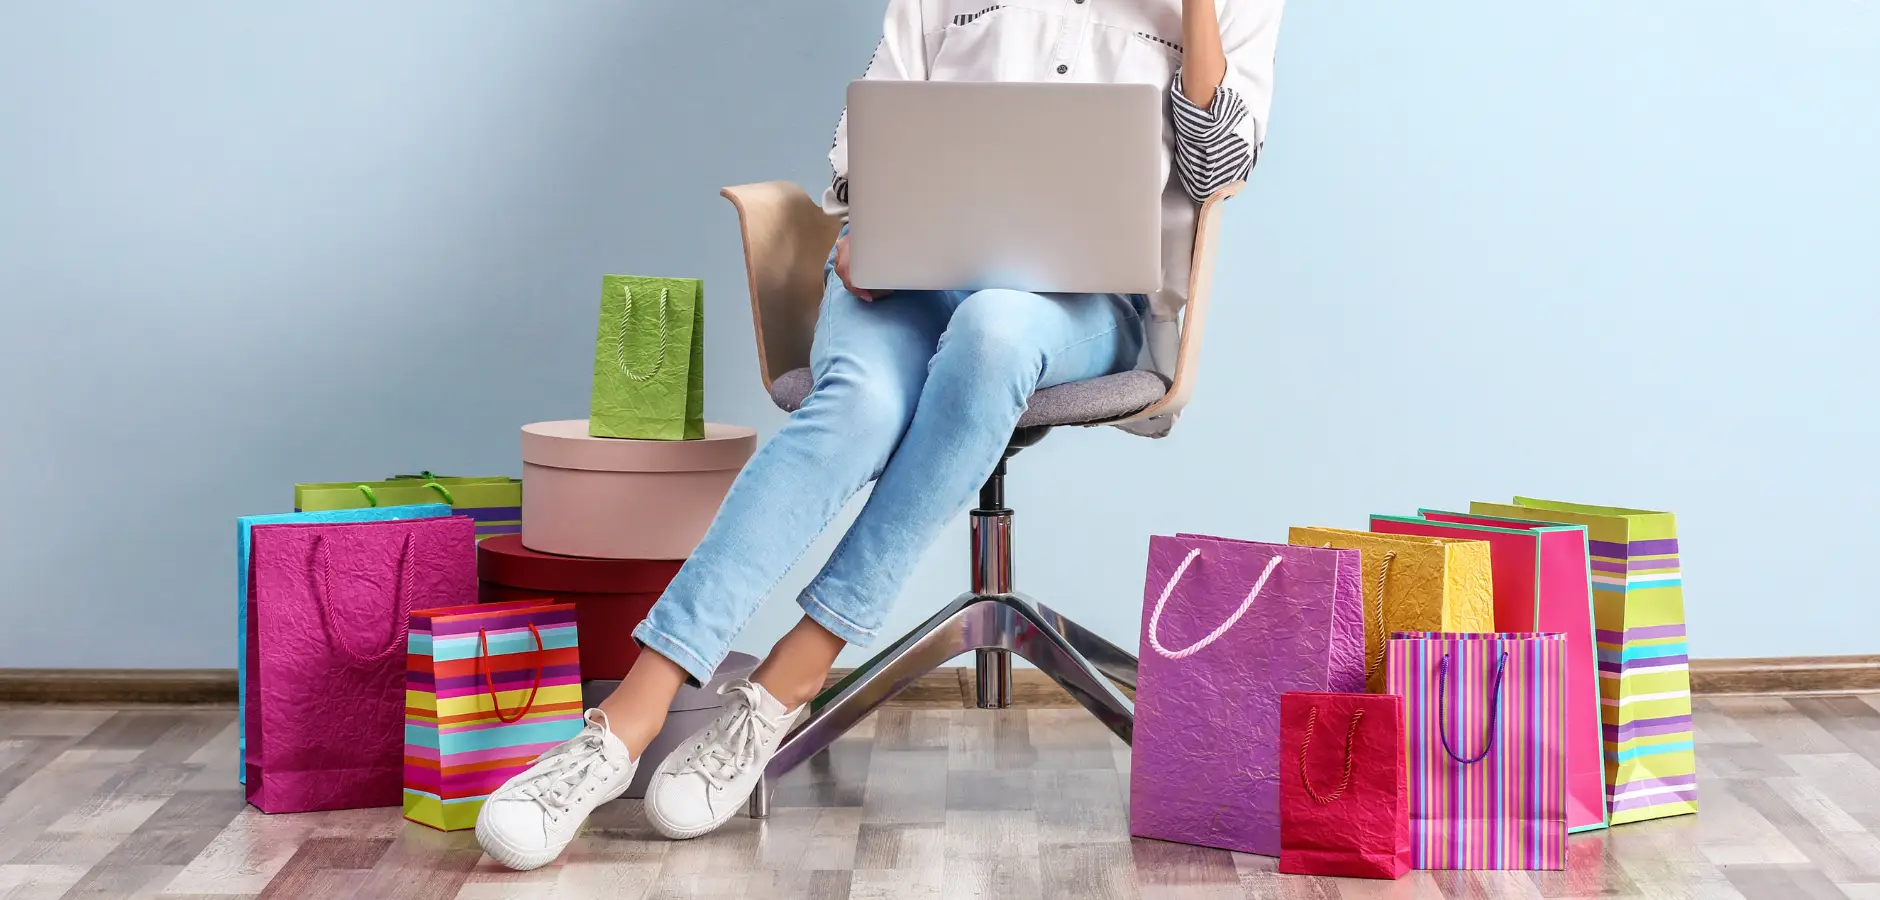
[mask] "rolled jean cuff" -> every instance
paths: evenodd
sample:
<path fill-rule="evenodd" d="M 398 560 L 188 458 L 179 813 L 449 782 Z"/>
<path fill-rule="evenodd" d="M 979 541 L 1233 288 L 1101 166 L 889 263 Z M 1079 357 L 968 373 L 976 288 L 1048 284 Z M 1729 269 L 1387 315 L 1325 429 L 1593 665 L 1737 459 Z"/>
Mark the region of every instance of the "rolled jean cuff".
<path fill-rule="evenodd" d="M 687 674 L 687 683 L 694 687 L 700 687 L 709 682 L 715 673 L 717 665 L 706 660 L 701 654 L 675 639 L 655 629 L 646 621 L 642 621 L 632 633 L 632 638 L 644 649 L 653 650 L 682 668 Z"/>
<path fill-rule="evenodd" d="M 861 626 L 818 601 L 807 591 L 799 596 L 798 603 L 808 617 L 846 643 L 864 647 L 872 644 L 878 633 L 878 629 L 869 629 Z"/>

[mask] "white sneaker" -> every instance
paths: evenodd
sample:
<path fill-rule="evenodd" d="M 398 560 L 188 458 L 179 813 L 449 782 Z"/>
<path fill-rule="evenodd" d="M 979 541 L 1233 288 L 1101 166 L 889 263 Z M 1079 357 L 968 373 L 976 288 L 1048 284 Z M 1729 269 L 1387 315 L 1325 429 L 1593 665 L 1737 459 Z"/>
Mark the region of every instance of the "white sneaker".
<path fill-rule="evenodd" d="M 619 797 L 631 784 L 637 764 L 617 737 L 610 732 L 606 714 L 597 708 L 586 711 L 583 732 L 539 757 L 530 768 L 514 776 L 491 795 L 480 810 L 475 832 L 482 849 L 501 865 L 520 871 L 539 868 L 560 856 L 595 807 Z"/>
<path fill-rule="evenodd" d="M 755 682 L 740 679 L 724 686 L 719 692 L 729 699 L 713 723 L 691 737 L 660 764 L 647 787 L 644 806 L 649 821 L 661 834 L 673 839 L 689 839 L 711 832 L 733 817 L 746 802 L 781 741 L 808 710 L 808 703 L 791 712 Z"/>

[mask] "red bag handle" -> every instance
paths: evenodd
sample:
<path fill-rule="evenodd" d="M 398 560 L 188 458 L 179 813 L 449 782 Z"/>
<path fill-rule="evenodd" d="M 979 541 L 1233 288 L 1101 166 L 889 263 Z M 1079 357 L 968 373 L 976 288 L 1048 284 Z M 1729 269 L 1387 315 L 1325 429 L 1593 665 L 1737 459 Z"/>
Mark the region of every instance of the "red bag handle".
<path fill-rule="evenodd" d="M 528 627 L 536 642 L 536 663 L 533 683 L 528 697 L 523 706 L 512 715 L 505 713 L 500 704 L 487 664 L 489 656 L 488 649 L 487 630 L 479 628 L 479 654 L 477 660 L 477 670 L 484 683 L 486 692 L 492 701 L 492 706 L 499 720 L 505 724 L 512 724 L 519 721 L 531 712 L 543 677 L 544 667 L 542 662 L 543 642 L 537 626 L 531 622 Z"/>
<path fill-rule="evenodd" d="M 356 662 L 367 664 L 379 662 L 407 646 L 411 597 L 414 592 L 412 559 L 414 543 L 414 533 L 406 532 L 398 565 L 400 573 L 399 585 L 394 590 L 394 620 L 391 637 L 382 649 L 368 656 L 360 653 L 345 645 L 332 630 L 332 624 L 335 620 L 325 586 L 331 582 L 329 571 L 329 558 L 325 551 L 325 535 L 315 535 L 312 551 L 312 569 L 310 583 L 317 605 L 323 617 L 331 644 L 337 647 Z"/>
<path fill-rule="evenodd" d="M 1314 706 L 1310 711 L 1299 757 L 1300 777 L 1307 793 L 1313 800 L 1321 805 L 1327 805 L 1339 799 L 1349 789 L 1354 762 L 1355 733 L 1365 713 L 1362 709 L 1354 711 L 1348 728 L 1343 773 L 1339 787 L 1330 793 L 1322 795 L 1313 786 L 1307 767 L 1307 756 L 1319 713 L 1318 707 Z"/>

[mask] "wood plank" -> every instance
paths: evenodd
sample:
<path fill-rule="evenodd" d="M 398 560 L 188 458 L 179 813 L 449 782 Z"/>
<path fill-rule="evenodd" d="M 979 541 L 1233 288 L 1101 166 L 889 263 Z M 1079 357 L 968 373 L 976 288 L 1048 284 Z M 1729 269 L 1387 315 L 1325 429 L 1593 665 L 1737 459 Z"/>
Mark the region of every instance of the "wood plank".
<path fill-rule="evenodd" d="M 245 805 L 200 854 L 191 860 L 165 890 L 171 894 L 220 894 L 259 895 L 298 852 L 302 842 L 312 837 L 317 825 L 313 815 L 269 816 Z"/>
<path fill-rule="evenodd" d="M 115 866 L 186 866 L 200 855 L 247 805 L 240 790 L 201 791 L 197 790 L 180 790 L 170 796 L 164 804 L 121 841 L 100 864 Z"/>
<path fill-rule="evenodd" d="M 483 855 L 469 832 L 447 833 L 416 825 L 402 828 L 398 837 L 392 840 L 384 852 L 360 878 L 354 896 L 397 898 L 401 900 L 450 900 L 455 897 Z"/>
<path fill-rule="evenodd" d="M 333 896 L 342 884 L 353 890 L 343 891 L 348 894 L 355 892 L 358 885 L 349 878 L 335 880 L 330 875 L 335 872 L 363 874 L 377 864 L 389 848 L 391 841 L 345 838 L 310 838 L 299 845 L 297 851 L 271 880 L 259 896 L 264 900 L 328 896 Z"/>
<path fill-rule="evenodd" d="M 145 900 L 159 896 L 162 889 L 181 870 L 181 866 L 155 866 L 147 865 L 109 866 L 100 864 L 94 867 L 62 896 L 61 900 Z"/>
<path fill-rule="evenodd" d="M 1054 845 L 1077 846 L 1108 842 L 1128 843 L 1128 811 L 1116 784 L 1128 777 L 1109 768 L 1065 771 L 1041 770 L 1034 773 L 1033 804 L 1041 842 Z"/>
<path fill-rule="evenodd" d="M 1846 900 L 1846 895 L 1818 871 L 1794 867 L 1745 865 L 1726 868 L 1727 878 L 1740 890 L 1744 897 L 1756 900 L 1763 898 L 1786 900 Z"/>
<path fill-rule="evenodd" d="M 945 846 L 943 897 L 980 899 L 991 897 L 1019 900 L 1043 900 L 1043 887 L 1035 816 L 1031 810 L 962 810 L 948 809 L 945 814 L 943 841 Z"/>
<path fill-rule="evenodd" d="M 1273 861 L 1254 857 L 1237 860 L 1237 855 L 1225 850 L 1137 838 L 1131 841 L 1132 864 L 1136 874 L 1140 896 L 1146 900 L 1188 900 L 1240 898 L 1246 896 L 1239 867 L 1243 863 L 1255 867 L 1268 865 Z M 1255 881 L 1263 877 L 1256 872 Z"/>
<path fill-rule="evenodd" d="M 1039 850 L 1039 862 L 1046 900 L 1135 900 L 1140 896 L 1133 866 L 1133 857 L 1128 843 L 1114 840 L 1093 843 L 1043 844 Z"/>
<path fill-rule="evenodd" d="M 23 864 L 0 864 L 0 898 L 7 900 L 56 900 L 85 876 L 88 867 L 73 866 Z"/>

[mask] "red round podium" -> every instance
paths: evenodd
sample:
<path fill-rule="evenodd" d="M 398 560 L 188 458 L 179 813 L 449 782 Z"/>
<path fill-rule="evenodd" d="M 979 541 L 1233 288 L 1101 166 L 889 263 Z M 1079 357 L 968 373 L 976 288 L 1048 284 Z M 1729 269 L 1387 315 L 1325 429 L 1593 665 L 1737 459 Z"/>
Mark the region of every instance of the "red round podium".
<path fill-rule="evenodd" d="M 579 638 L 579 658 L 583 680 L 613 680 L 623 678 L 640 651 L 630 635 L 682 566 L 684 560 L 637 560 L 603 559 L 553 555 L 526 549 L 518 535 L 500 535 L 483 540 L 477 548 L 480 603 L 546 598 L 575 605 Z"/>

